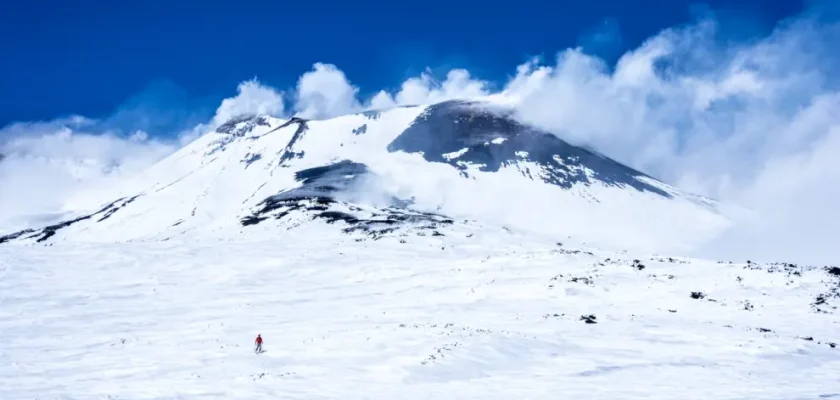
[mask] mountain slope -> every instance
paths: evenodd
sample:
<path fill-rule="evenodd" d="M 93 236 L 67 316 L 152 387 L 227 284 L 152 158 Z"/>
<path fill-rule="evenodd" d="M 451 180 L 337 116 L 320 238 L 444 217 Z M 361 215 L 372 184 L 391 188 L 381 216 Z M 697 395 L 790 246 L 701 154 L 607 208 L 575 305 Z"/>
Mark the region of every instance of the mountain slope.
<path fill-rule="evenodd" d="M 370 226 L 371 214 L 409 213 L 415 223 L 431 212 L 456 221 L 471 220 L 486 226 L 506 227 L 604 245 L 652 250 L 679 250 L 708 238 L 727 226 L 727 221 L 714 211 L 714 202 L 692 196 L 598 154 L 570 145 L 553 135 L 521 125 L 492 104 L 454 101 L 426 107 L 405 107 L 317 121 L 252 117 L 229 121 L 115 190 L 106 204 L 73 204 L 77 218 L 44 229 L 8 235 L 0 241 L 92 241 L 163 240 L 178 236 L 229 238 L 241 235 L 277 234 L 312 219 L 327 223 L 338 221 L 352 225 L 354 220 Z M 330 180 L 319 205 L 290 204 L 299 201 L 319 203 L 312 192 L 325 185 L 306 176 L 314 171 L 332 171 L 317 178 Z M 274 212 L 271 219 L 259 216 L 273 208 L 282 197 L 285 211 Z"/>

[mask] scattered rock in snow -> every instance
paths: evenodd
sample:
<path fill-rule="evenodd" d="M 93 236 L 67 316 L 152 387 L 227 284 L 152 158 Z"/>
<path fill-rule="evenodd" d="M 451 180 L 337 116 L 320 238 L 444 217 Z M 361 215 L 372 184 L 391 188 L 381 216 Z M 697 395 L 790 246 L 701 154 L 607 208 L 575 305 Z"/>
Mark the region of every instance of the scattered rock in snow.
<path fill-rule="evenodd" d="M 367 129 L 367 124 L 363 124 L 357 128 L 353 128 L 352 132 L 354 135 L 358 135 L 366 133 Z"/>
<path fill-rule="evenodd" d="M 559 250 L 554 250 L 553 252 L 560 254 L 573 255 L 580 254 L 593 255 L 593 253 L 588 251 L 583 251 L 575 249 L 574 250 L 566 249 L 561 249 Z"/>
<path fill-rule="evenodd" d="M 362 112 L 363 117 L 364 115 L 367 119 L 372 120 L 378 120 L 380 117 L 381 113 L 378 111 L 366 111 Z"/>
<path fill-rule="evenodd" d="M 591 286 L 593 285 L 593 281 L 591 278 L 587 277 L 573 277 L 568 280 L 568 282 L 580 283 Z"/>
<path fill-rule="evenodd" d="M 743 309 L 747 311 L 751 311 L 755 308 L 754 307 L 749 301 L 750 300 L 745 300 L 743 303 Z"/>
<path fill-rule="evenodd" d="M 580 318 L 580 320 L 585 321 L 585 323 L 590 324 L 596 324 L 596 316 L 594 315 L 582 315 Z"/>
<path fill-rule="evenodd" d="M 664 262 L 673 263 L 684 264 L 688 264 L 689 262 L 685 260 L 682 260 L 676 259 L 672 257 L 654 257 L 650 259 L 653 261 Z M 718 263 L 723 263 L 719 261 Z"/>
<path fill-rule="evenodd" d="M 279 374 L 273 374 L 269 372 L 262 372 L 264 373 L 255 374 L 251 375 L 252 379 L 252 380 L 256 381 L 256 380 L 272 376 L 282 377 L 287 376 L 293 375 L 296 373 L 292 372 L 287 372 Z"/>
<path fill-rule="evenodd" d="M 633 262 L 632 266 L 638 270 L 642 270 L 646 267 L 641 263 L 641 261 L 637 259 L 635 260 L 633 260 Z"/>
<path fill-rule="evenodd" d="M 245 156 L 240 162 L 245 164 L 245 168 L 247 169 L 251 164 L 262 159 L 262 155 L 258 153 L 249 153 L 245 155 Z"/>

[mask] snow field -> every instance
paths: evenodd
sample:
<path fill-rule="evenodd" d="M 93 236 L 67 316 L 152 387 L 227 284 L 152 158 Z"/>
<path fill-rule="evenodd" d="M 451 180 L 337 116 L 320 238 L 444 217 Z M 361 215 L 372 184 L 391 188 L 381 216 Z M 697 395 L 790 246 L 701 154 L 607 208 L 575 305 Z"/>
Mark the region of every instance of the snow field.
<path fill-rule="evenodd" d="M 294 240 L 189 244 L 179 242 L 0 247 L 0 399 L 99 399 L 424 398 L 783 399 L 840 397 L 840 350 L 827 344 L 840 341 L 837 315 L 812 311 L 812 299 L 838 282 L 823 270 L 803 268 L 799 276 L 736 264 L 654 257 L 640 258 L 641 270 L 626 255 L 561 247 L 550 243 L 519 241 L 479 234 L 473 237 L 409 238 L 405 244 L 393 238 L 364 242 L 311 235 Z M 265 338 L 264 354 L 253 353 L 253 340 L 258 332 Z M 583 323 L 580 316 L 595 314 L 596 324 Z M 703 291 L 705 299 L 691 298 L 694 291 Z"/>

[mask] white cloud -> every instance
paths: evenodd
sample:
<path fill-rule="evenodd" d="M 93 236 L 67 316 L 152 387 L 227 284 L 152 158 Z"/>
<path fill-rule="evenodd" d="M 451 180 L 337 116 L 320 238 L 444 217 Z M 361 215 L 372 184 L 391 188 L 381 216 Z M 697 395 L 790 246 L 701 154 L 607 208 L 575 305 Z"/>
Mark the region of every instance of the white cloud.
<path fill-rule="evenodd" d="M 284 110 L 283 93 L 271 87 L 262 85 L 255 79 L 240 83 L 237 88 L 238 92 L 236 96 L 224 99 L 218 108 L 212 120 L 213 127 L 220 125 L 233 118 L 245 115 L 264 115 L 279 116 L 283 114 Z"/>
<path fill-rule="evenodd" d="M 378 92 L 369 102 L 370 108 L 377 109 L 403 105 L 418 105 L 431 104 L 454 99 L 466 99 L 482 97 L 489 95 L 488 82 L 472 79 L 468 71 L 463 69 L 453 69 L 448 72 L 445 80 L 441 82 L 434 79 L 430 72 L 426 71 L 419 76 L 411 78 L 402 83 L 400 90 L 394 95 L 385 91 Z"/>
<path fill-rule="evenodd" d="M 0 154 L 4 155 L 0 167 L 0 224 L 3 232 L 42 223 L 60 217 L 65 207 L 83 198 L 91 198 L 85 194 L 105 190 L 123 178 L 144 170 L 172 152 L 232 118 L 244 115 L 283 115 L 284 107 L 282 91 L 260 84 L 256 79 L 239 83 L 236 96 L 222 100 L 213 117 L 208 121 L 181 132 L 174 132 L 174 139 L 161 141 L 150 137 L 146 131 L 136 131 L 125 134 L 112 130 L 104 130 L 101 121 L 75 116 L 43 122 L 13 124 L 0 129 Z"/>
<path fill-rule="evenodd" d="M 773 260 L 788 260 L 815 263 L 838 263 L 836 244 L 840 238 L 837 228 L 840 224 L 840 212 L 836 209 L 840 195 L 840 164 L 836 156 L 840 150 L 840 123 L 835 122 L 829 129 L 828 134 L 815 142 L 811 149 L 769 159 L 765 163 L 761 172 L 754 182 L 738 190 L 736 199 L 753 207 L 756 213 L 742 216 L 740 228 L 721 236 L 697 253 L 725 259 L 759 258 Z"/>
<path fill-rule="evenodd" d="M 39 224 L 60 217 L 65 207 L 89 193 L 106 189 L 125 177 L 144 170 L 172 152 L 230 119 L 238 116 L 255 114 L 282 115 L 284 108 L 282 93 L 255 80 L 248 80 L 237 86 L 237 95 L 223 100 L 210 120 L 182 132 L 176 132 L 174 140 L 164 141 L 151 138 L 147 132 L 137 131 L 124 134 L 111 130 L 104 130 L 101 121 L 75 116 L 43 122 L 13 124 L 0 129 L 0 154 L 4 155 L 0 165 L 0 232 Z"/>
<path fill-rule="evenodd" d="M 284 116 L 285 106 L 283 92 L 262 84 L 256 79 L 240 82 L 237 88 L 237 95 L 222 100 L 214 115 L 209 121 L 201 123 L 177 133 L 178 143 L 183 146 L 191 142 L 228 121 L 234 118 L 249 115 L 268 115 L 278 117 Z"/>
<path fill-rule="evenodd" d="M 768 102 L 779 100 L 789 94 L 778 90 L 790 87 L 798 89 L 799 85 L 778 81 L 754 68 L 746 68 L 745 58 L 759 47 L 709 49 L 715 26 L 706 20 L 697 25 L 679 30 L 667 30 L 622 56 L 612 72 L 601 60 L 574 49 L 564 51 L 559 54 L 554 65 L 539 65 L 533 61 L 520 67 L 502 95 L 518 100 L 517 112 L 521 119 L 549 130 L 572 142 L 590 145 L 615 158 L 673 181 L 694 170 L 709 167 L 708 159 L 716 152 L 741 151 L 746 142 L 753 143 L 755 132 L 765 129 L 767 123 L 758 126 L 750 119 L 768 110 Z M 713 68 L 701 62 L 694 64 L 691 60 L 702 55 L 703 60 L 714 59 Z M 673 168 L 678 163 L 684 168 Z"/>
<path fill-rule="evenodd" d="M 396 104 L 391 94 L 383 90 L 374 95 L 371 99 L 369 103 L 369 108 L 374 110 L 387 109 L 396 106 Z"/>
<path fill-rule="evenodd" d="M 840 159 L 828 156 L 840 152 L 836 133 L 840 127 L 840 93 L 836 86 L 837 59 L 825 41 L 838 35 L 838 26 L 804 18 L 778 27 L 770 36 L 754 42 L 726 46 L 715 40 L 716 27 L 713 21 L 703 21 L 693 26 L 665 31 L 622 56 L 612 72 L 598 59 L 574 49 L 561 52 L 553 65 L 523 64 L 502 95 L 518 100 L 517 113 L 522 120 L 549 130 L 572 142 L 591 146 L 610 156 L 679 186 L 747 206 L 756 212 L 742 223 L 741 228 L 698 252 L 705 254 L 789 256 L 813 261 L 830 259 L 831 243 L 840 242 L 840 214 L 834 205 L 840 198 Z"/>
<path fill-rule="evenodd" d="M 0 130 L 0 137 L 6 140 L 0 144 L 0 153 L 5 156 L 0 163 L 0 217 L 0 226 L 3 232 L 34 226 L 60 218 L 68 201 L 82 193 L 111 185 L 118 179 L 143 170 L 173 151 L 176 146 L 148 138 L 144 132 L 137 132 L 125 138 L 109 133 L 87 133 L 68 126 L 77 124 L 65 121 L 29 124 L 16 124 Z M 92 125 L 94 121 L 84 120 L 86 126 Z"/>
<path fill-rule="evenodd" d="M 443 81 L 438 81 L 427 71 L 402 83 L 400 90 L 395 93 L 381 90 L 365 102 L 359 98 L 359 88 L 353 85 L 341 70 L 332 64 L 316 63 L 311 71 L 305 73 L 299 78 L 296 91 L 294 108 L 298 117 L 314 119 L 323 119 L 357 112 L 367 109 L 387 109 L 395 106 L 431 104 L 447 100 L 482 97 L 489 94 L 487 82 L 473 79 L 468 71 L 463 69 L 450 70 Z"/>
<path fill-rule="evenodd" d="M 323 119 L 355 112 L 361 110 L 361 106 L 357 98 L 358 89 L 349 82 L 343 72 L 331 64 L 315 63 L 312 71 L 304 73 L 298 80 L 295 99 L 295 110 L 298 117 L 313 119 Z"/>

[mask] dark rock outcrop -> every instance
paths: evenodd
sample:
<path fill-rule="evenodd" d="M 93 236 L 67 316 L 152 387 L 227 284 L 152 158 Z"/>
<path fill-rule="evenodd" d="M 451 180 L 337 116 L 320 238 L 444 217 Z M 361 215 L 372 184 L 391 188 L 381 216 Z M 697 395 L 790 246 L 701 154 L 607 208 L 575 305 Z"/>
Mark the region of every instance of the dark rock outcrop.
<path fill-rule="evenodd" d="M 591 184 L 595 179 L 609 185 L 630 187 L 670 198 L 671 194 L 636 178 L 648 176 L 592 151 L 572 145 L 552 134 L 521 124 L 508 115 L 495 110 L 483 109 L 481 103 L 459 101 L 449 101 L 430 106 L 397 138 L 387 147 L 390 152 L 402 151 L 412 153 L 421 152 L 427 161 L 446 163 L 461 170 L 463 175 L 467 176 L 466 165 L 480 166 L 480 170 L 494 172 L 519 160 L 525 160 L 538 164 L 543 171 L 522 170 L 524 176 L 569 189 L 577 183 Z M 588 175 L 585 170 L 593 171 L 593 175 Z"/>

